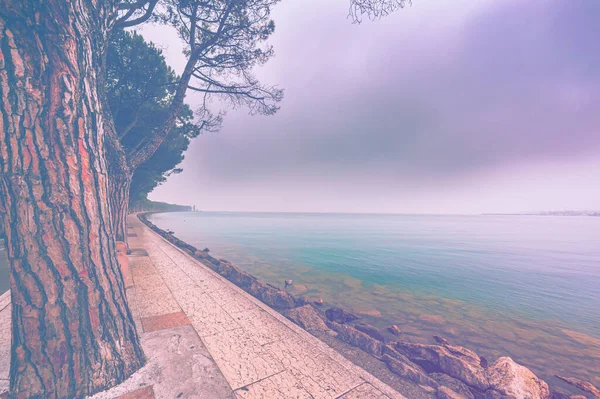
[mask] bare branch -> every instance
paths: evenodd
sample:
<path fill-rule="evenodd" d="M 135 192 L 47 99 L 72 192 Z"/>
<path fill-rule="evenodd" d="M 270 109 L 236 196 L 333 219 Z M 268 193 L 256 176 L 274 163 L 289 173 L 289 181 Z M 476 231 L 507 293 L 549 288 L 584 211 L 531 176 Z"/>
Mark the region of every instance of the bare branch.
<path fill-rule="evenodd" d="M 165 139 L 177 121 L 178 115 L 182 107 L 186 91 L 190 89 L 204 94 L 202 112 L 211 114 L 207 106 L 212 95 L 224 100 L 233 107 L 244 106 L 248 108 L 251 114 L 273 115 L 279 108 L 278 103 L 283 99 L 283 90 L 273 86 L 262 85 L 252 74 L 252 69 L 267 62 L 274 53 L 272 47 L 264 44 L 274 30 L 274 24 L 270 18 L 270 9 L 278 0 L 162 0 L 160 10 L 157 14 L 158 19 L 175 27 L 180 37 L 189 47 L 183 52 L 188 56 L 188 60 L 171 103 L 169 115 L 161 127 L 154 130 L 130 153 L 129 159 L 134 168 L 149 158 Z M 223 116 L 219 113 L 215 120 L 220 122 Z"/>
<path fill-rule="evenodd" d="M 408 5 L 412 4 L 412 0 L 351 0 L 348 17 L 355 23 L 361 23 L 363 19 L 363 15 L 369 19 L 374 20 L 382 18 Z"/>

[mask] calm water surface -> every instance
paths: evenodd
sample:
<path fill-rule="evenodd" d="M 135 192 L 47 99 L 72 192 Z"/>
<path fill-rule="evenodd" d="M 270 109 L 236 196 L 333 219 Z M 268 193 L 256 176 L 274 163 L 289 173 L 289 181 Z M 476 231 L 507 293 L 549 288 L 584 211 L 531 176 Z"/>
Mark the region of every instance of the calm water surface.
<path fill-rule="evenodd" d="M 332 214 L 208 213 L 155 213 L 150 219 L 159 226 L 173 230 L 178 237 L 200 248 L 209 247 L 214 256 L 228 259 L 263 280 L 282 287 L 284 279 L 294 279 L 293 293 L 323 298 L 328 306 L 342 305 L 362 314 L 368 322 L 384 327 L 392 323 L 399 325 L 408 339 L 419 342 L 431 342 L 431 334 L 442 334 L 454 342 L 472 348 L 491 360 L 506 354 L 525 364 L 545 378 L 560 373 L 586 378 L 600 386 L 600 218 L 587 217 L 355 215 Z"/>

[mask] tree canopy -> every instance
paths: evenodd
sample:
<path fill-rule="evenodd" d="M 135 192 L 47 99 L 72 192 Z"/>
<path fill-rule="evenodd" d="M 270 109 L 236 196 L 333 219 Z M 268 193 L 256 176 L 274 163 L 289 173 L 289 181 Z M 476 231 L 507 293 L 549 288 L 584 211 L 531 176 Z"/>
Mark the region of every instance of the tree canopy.
<path fill-rule="evenodd" d="M 107 88 L 108 100 L 119 139 L 125 151 L 129 153 L 135 150 L 150 132 L 163 124 L 168 117 L 172 98 L 179 78 L 171 68 L 167 65 L 161 50 L 151 43 L 146 42 L 143 37 L 135 32 L 116 30 L 112 35 L 107 55 Z M 176 123 L 155 153 L 135 170 L 131 187 L 130 203 L 145 200 L 148 193 L 172 174 L 179 173 L 183 170 L 175 167 L 185 158 L 183 154 L 187 149 L 191 140 L 196 137 L 203 131 L 215 131 L 220 125 L 221 117 L 212 118 L 210 122 L 198 120 L 189 106 L 184 104 Z"/>

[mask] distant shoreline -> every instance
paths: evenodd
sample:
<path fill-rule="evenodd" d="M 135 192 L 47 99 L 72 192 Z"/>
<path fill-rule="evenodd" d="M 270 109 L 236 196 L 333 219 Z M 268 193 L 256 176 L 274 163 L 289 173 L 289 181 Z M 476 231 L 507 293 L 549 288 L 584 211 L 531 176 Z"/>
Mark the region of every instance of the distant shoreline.
<path fill-rule="evenodd" d="M 482 213 L 481 216 L 587 216 L 598 217 L 600 216 L 600 212 L 590 212 L 584 211 L 586 212 L 570 211 L 551 211 L 547 212 L 527 213 Z"/>

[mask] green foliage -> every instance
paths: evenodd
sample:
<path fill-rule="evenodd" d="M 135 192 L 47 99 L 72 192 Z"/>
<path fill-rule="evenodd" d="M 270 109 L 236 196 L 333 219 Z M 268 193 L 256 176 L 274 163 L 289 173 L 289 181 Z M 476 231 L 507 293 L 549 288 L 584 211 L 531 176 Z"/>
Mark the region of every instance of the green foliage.
<path fill-rule="evenodd" d="M 152 44 L 146 42 L 138 33 L 119 30 L 113 33 L 107 54 L 107 92 L 110 107 L 121 143 L 126 153 L 133 152 L 154 129 L 162 124 L 169 114 L 169 108 L 178 80 L 173 70 L 166 64 L 162 51 Z M 175 167 L 184 159 L 183 153 L 187 150 L 191 140 L 199 135 L 205 126 L 204 122 L 197 123 L 189 106 L 185 105 L 179 116 L 177 123 L 159 148 L 149 160 L 136 169 L 133 178 L 130 197 L 132 203 L 145 199 L 148 193 L 174 173 L 179 173 L 183 170 Z"/>

